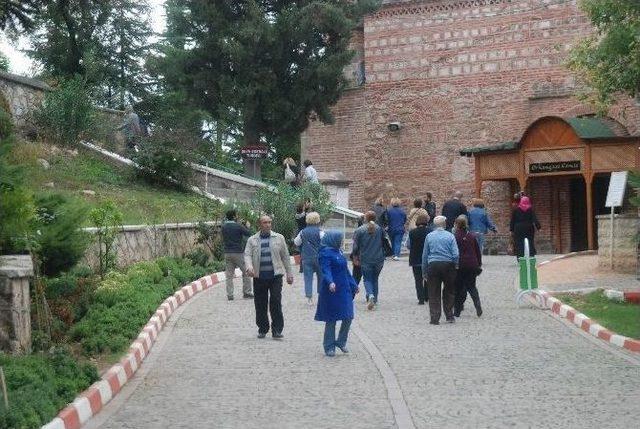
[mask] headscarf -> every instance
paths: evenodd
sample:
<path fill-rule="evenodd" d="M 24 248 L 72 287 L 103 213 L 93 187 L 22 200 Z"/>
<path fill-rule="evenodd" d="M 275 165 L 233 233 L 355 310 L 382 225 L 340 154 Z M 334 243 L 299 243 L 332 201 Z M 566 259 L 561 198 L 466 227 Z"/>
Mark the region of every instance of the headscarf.
<path fill-rule="evenodd" d="M 532 205 L 530 201 L 530 198 L 526 196 L 522 196 L 518 205 L 518 208 L 524 212 L 529 211 L 532 207 Z"/>
<path fill-rule="evenodd" d="M 325 232 L 325 233 L 321 241 L 321 246 L 326 247 L 333 248 L 337 250 L 340 250 L 343 238 L 343 233 L 338 230 L 329 230 Z"/>

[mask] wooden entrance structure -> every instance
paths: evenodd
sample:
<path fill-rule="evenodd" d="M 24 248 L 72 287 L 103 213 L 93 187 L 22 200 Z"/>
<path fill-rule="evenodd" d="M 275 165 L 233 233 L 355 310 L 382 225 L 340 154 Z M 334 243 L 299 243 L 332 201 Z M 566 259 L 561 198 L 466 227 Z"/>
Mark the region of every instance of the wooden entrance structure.
<path fill-rule="evenodd" d="M 537 177 L 560 176 L 582 176 L 585 180 L 588 249 L 595 249 L 594 230 L 593 180 L 596 174 L 635 169 L 640 168 L 640 137 L 627 135 L 620 125 L 612 126 L 613 121 L 594 117 L 582 117 L 566 119 L 550 116 L 538 119 L 528 127 L 519 141 L 511 141 L 492 146 L 471 148 L 460 151 L 461 156 L 475 157 L 475 194 L 480 198 L 483 181 L 517 181 L 521 190 L 525 190 L 530 179 Z"/>

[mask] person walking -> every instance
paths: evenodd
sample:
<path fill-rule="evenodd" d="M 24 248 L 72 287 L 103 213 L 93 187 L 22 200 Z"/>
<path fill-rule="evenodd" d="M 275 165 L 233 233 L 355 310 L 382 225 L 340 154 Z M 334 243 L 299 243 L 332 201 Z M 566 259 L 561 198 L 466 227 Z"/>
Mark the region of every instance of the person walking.
<path fill-rule="evenodd" d="M 309 160 L 308 159 L 303 162 L 304 168 L 305 166 L 304 175 L 304 180 L 307 182 L 312 183 L 319 184 L 319 181 L 317 172 L 313 166 L 313 163 Z"/>
<path fill-rule="evenodd" d="M 234 288 L 233 281 L 237 267 L 242 271 L 243 293 L 243 298 L 253 298 L 252 290 L 251 279 L 246 273 L 243 252 L 244 254 L 244 243 L 245 237 L 251 236 L 251 232 L 243 225 L 237 222 L 237 214 L 236 210 L 228 210 L 225 215 L 225 220 L 222 225 L 221 230 L 223 244 L 225 265 L 225 277 L 227 298 L 230 301 L 234 299 Z"/>
<path fill-rule="evenodd" d="M 497 232 L 497 229 L 486 211 L 483 200 L 479 198 L 474 198 L 472 201 L 473 207 L 469 210 L 468 214 L 469 230 L 475 234 L 480 250 L 481 254 L 483 253 L 485 236 L 488 231 Z"/>
<path fill-rule="evenodd" d="M 512 212 L 510 223 L 510 230 L 514 239 L 514 248 L 517 258 L 524 256 L 524 238 L 528 239 L 529 242 L 530 256 L 534 256 L 537 254 L 534 242 L 535 230 L 540 230 L 541 226 L 534 211 L 529 197 L 525 196 L 521 196 L 518 206 Z"/>
<path fill-rule="evenodd" d="M 384 262 L 384 254 L 382 241 L 384 232 L 382 228 L 375 223 L 376 215 L 372 210 L 365 213 L 365 224 L 354 231 L 353 240 L 353 250 L 355 257 L 361 266 L 364 284 L 367 296 L 367 308 L 372 311 L 378 303 L 379 281 L 379 276 L 383 268 Z"/>
<path fill-rule="evenodd" d="M 125 113 L 122 124 L 116 130 L 122 130 L 125 137 L 126 151 L 131 152 L 137 151 L 137 146 L 140 138 L 143 134 L 139 116 L 134 111 L 132 106 L 126 106 Z"/>
<path fill-rule="evenodd" d="M 460 215 L 467 215 L 467 209 L 465 205 L 461 201 L 463 195 L 461 191 L 455 191 L 453 198 L 445 202 L 442 208 L 442 214 L 446 219 L 446 230 L 450 232 L 454 224 L 455 219 Z"/>
<path fill-rule="evenodd" d="M 482 254 L 475 234 L 469 231 L 467 216 L 461 215 L 455 220 L 455 235 L 456 241 L 459 251 L 459 267 L 456 275 L 455 286 L 454 317 L 459 317 L 464 308 L 464 304 L 468 292 L 471 297 L 475 307 L 477 316 L 480 317 L 482 314 L 481 302 L 476 284 L 476 279 L 481 270 L 482 260 Z"/>
<path fill-rule="evenodd" d="M 271 328 L 273 339 L 283 339 L 284 320 L 281 302 L 283 276 L 286 275 L 287 284 L 293 284 L 293 276 L 291 268 L 290 257 L 284 236 L 272 231 L 272 219 L 266 215 L 262 215 L 259 220 L 260 231 L 248 238 L 245 249 L 244 256 L 247 275 L 253 278 L 254 301 L 256 314 L 256 324 L 258 328 L 258 338 L 264 338 Z M 271 317 L 270 325 L 268 311 Z"/>
<path fill-rule="evenodd" d="M 429 223 L 431 226 L 436 215 L 436 203 L 432 201 L 432 193 L 427 191 L 426 196 L 424 202 L 424 207 L 428 214 L 430 219 Z"/>
<path fill-rule="evenodd" d="M 352 246 L 352 250 L 350 255 L 350 259 L 352 263 L 352 275 L 358 286 L 362 278 L 362 273 L 361 266 L 357 257 L 353 251 L 353 244 Z M 357 227 L 363 226 L 364 222 L 364 215 L 361 215 L 358 219 L 357 223 Z"/>
<path fill-rule="evenodd" d="M 325 355 L 331 357 L 335 356 L 335 347 L 339 348 L 344 353 L 348 353 L 347 344 L 348 333 L 354 316 L 353 299 L 359 291 L 357 284 L 349 272 L 346 259 L 341 250 L 343 238 L 342 232 L 335 230 L 328 230 L 322 238 L 322 246 L 319 253 L 319 259 L 322 272 L 322 279 L 319 294 L 315 320 L 325 322 L 323 345 Z M 341 321 L 338 337 L 336 341 L 336 321 Z"/>
<path fill-rule="evenodd" d="M 303 268 L 304 286 L 306 299 L 309 305 L 313 305 L 313 275 L 316 274 L 316 290 L 319 291 L 321 280 L 321 272 L 318 260 L 318 256 L 321 245 L 321 240 L 324 234 L 320 227 L 320 215 L 316 212 L 309 212 L 306 217 L 306 227 L 298 233 L 294 240 L 294 244 L 301 249 L 301 264 Z"/>
<path fill-rule="evenodd" d="M 375 223 L 383 228 L 386 228 L 388 223 L 387 209 L 384 204 L 384 200 L 382 197 L 378 197 L 375 202 L 371 210 L 375 213 L 376 216 Z"/>
<path fill-rule="evenodd" d="M 454 323 L 453 309 L 455 294 L 455 280 L 459 257 L 459 253 L 455 236 L 445 229 L 448 220 L 443 216 L 437 216 L 434 220 L 435 230 L 427 235 L 422 254 L 422 267 L 423 275 L 427 283 L 430 317 L 430 324 L 438 325 L 443 309 L 447 322 Z"/>
<path fill-rule="evenodd" d="M 416 228 L 417 224 L 417 218 L 421 215 L 426 215 L 430 218 L 427 210 L 423 208 L 423 199 L 414 199 L 413 203 L 414 207 L 410 210 L 405 226 L 406 231 L 409 232 Z"/>
<path fill-rule="evenodd" d="M 399 260 L 402 244 L 403 237 L 405 232 L 405 225 L 407 221 L 407 217 L 405 211 L 400 206 L 401 203 L 399 198 L 394 198 L 390 201 L 392 207 L 388 209 L 388 227 L 389 237 L 392 244 L 393 260 Z"/>
<path fill-rule="evenodd" d="M 419 305 L 424 305 L 428 298 L 422 268 L 422 255 L 427 234 L 433 230 L 429 225 L 429 217 L 426 213 L 418 215 L 416 222 L 417 227 L 409 232 L 407 243 L 409 250 L 409 264 L 412 268 L 415 284 L 416 293 Z"/>

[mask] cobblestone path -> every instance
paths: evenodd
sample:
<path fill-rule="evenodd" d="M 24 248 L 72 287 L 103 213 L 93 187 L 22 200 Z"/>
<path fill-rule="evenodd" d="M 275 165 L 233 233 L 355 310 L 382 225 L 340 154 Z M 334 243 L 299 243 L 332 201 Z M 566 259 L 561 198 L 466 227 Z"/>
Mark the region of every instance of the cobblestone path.
<path fill-rule="evenodd" d="M 301 276 L 297 276 L 295 285 L 284 290 L 285 340 L 256 339 L 253 304 L 251 300 L 226 301 L 223 284 L 199 296 L 184 309 L 160 347 L 152 352 L 153 359 L 143 365 L 143 374 L 137 374 L 124 398 L 113 402 L 87 427 L 91 428 L 329 428 L 339 426 L 353 428 L 461 428 L 544 427 L 581 428 L 618 428 L 635 426 L 640 409 L 640 365 L 622 355 L 608 351 L 537 309 L 517 309 L 513 301 L 515 264 L 512 257 L 487 257 L 479 285 L 485 313 L 479 320 L 469 308 L 454 325 L 428 326 L 428 306 L 417 306 L 411 273 L 406 260 L 386 262 L 382 277 L 379 308 L 373 312 L 366 311 L 361 293 L 357 298 L 357 315 L 350 341 L 351 354 L 326 359 L 321 349 L 322 324 L 312 320 L 315 310 L 304 303 Z"/>

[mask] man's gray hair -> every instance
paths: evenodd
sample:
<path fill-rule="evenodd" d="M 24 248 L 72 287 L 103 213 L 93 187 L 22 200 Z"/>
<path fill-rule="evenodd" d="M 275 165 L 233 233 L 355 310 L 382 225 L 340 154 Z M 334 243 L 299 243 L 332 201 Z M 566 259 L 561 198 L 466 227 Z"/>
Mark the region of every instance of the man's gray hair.
<path fill-rule="evenodd" d="M 461 199 L 463 197 L 463 193 L 459 190 L 454 192 L 454 197 L 457 199 Z"/>
<path fill-rule="evenodd" d="M 441 215 L 435 217 L 433 222 L 436 227 L 440 227 L 442 228 L 446 227 L 446 217 Z"/>

